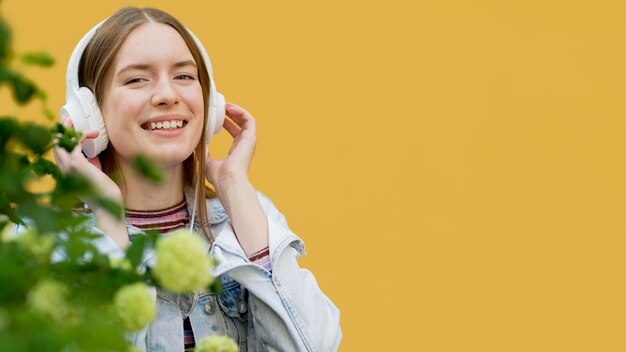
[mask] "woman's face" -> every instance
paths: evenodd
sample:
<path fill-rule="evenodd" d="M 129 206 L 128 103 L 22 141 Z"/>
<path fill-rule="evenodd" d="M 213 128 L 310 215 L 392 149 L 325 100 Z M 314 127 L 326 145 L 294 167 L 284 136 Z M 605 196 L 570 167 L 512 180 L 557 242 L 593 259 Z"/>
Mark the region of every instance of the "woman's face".
<path fill-rule="evenodd" d="M 105 81 L 101 109 L 110 141 L 117 152 L 120 163 L 128 164 L 136 154 L 142 154 L 150 158 L 164 161 L 166 166 L 180 164 L 192 154 L 200 139 L 204 123 L 204 101 L 196 64 L 190 51 L 179 33 L 173 28 L 164 24 L 150 22 L 139 26 L 130 33 L 121 46 L 104 77 Z"/>

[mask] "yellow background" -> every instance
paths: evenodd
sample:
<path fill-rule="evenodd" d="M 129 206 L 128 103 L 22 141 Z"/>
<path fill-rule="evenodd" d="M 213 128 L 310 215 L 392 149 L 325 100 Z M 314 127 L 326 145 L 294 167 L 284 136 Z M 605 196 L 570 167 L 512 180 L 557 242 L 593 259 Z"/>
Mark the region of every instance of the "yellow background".
<path fill-rule="evenodd" d="M 175 15 L 201 38 L 212 57 L 218 89 L 230 100 L 247 108 L 259 121 L 259 142 L 251 177 L 256 186 L 272 198 L 307 245 L 308 256 L 301 263 L 313 271 L 324 291 L 341 309 L 345 351 L 626 351 L 626 157 L 626 8 L 623 1 L 307 1 L 178 1 L 133 1 L 135 5 L 159 6 Z M 32 1 L 4 0 L 0 9 L 14 29 L 17 50 L 46 50 L 59 60 L 53 70 L 31 69 L 27 71 L 48 93 L 54 110 L 64 103 L 65 64 L 74 45 L 88 29 L 128 1 Z M 228 141 L 224 133 L 212 147 L 215 153 L 226 150 Z M 39 106 L 15 112 L 26 119 L 38 116 Z M 2 113 L 12 112 L 6 90 L 1 93 Z"/>

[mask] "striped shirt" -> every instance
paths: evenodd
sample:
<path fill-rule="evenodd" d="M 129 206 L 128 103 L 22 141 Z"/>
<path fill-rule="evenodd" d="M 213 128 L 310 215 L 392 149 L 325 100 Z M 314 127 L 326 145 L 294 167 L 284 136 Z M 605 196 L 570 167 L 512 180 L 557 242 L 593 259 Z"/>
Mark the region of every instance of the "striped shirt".
<path fill-rule="evenodd" d="M 126 209 L 126 219 L 128 223 L 142 230 L 157 230 L 163 233 L 174 231 L 174 230 L 186 227 L 189 223 L 189 215 L 184 198 L 180 203 L 168 208 L 156 210 L 150 210 L 146 211 L 138 210 Z"/>

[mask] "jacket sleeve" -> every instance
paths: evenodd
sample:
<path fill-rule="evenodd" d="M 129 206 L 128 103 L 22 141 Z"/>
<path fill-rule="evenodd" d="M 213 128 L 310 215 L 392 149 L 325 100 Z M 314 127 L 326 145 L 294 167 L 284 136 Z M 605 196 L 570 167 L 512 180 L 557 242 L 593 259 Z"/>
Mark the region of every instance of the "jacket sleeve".
<path fill-rule="evenodd" d="M 231 226 L 225 223 L 219 232 L 212 253 L 219 263 L 216 274 L 227 273 L 247 289 L 250 293 L 248 302 L 252 320 L 249 332 L 255 335 L 249 337 L 248 341 L 264 346 L 262 350 L 327 352 L 337 350 L 342 338 L 339 320 L 339 310 L 322 292 L 311 272 L 299 266 L 297 258 L 304 254 L 303 242 L 288 227 L 285 219 L 268 198 L 259 193 L 259 199 L 267 217 L 272 273 L 249 261 L 238 244 Z"/>
<path fill-rule="evenodd" d="M 95 226 L 92 219 L 87 221 L 86 225 L 90 230 L 91 233 L 98 236 L 92 242 L 92 243 L 100 253 L 107 255 L 111 259 L 120 259 L 125 257 L 125 253 L 117 243 Z M 20 236 L 23 232 L 27 231 L 28 226 L 17 224 L 15 224 L 11 231 L 11 236 Z M 58 250 L 57 250 L 52 253 L 51 259 L 53 262 L 57 262 L 65 260 L 66 254 Z M 67 238 L 68 234 L 64 232 L 60 234 L 61 238 Z"/>

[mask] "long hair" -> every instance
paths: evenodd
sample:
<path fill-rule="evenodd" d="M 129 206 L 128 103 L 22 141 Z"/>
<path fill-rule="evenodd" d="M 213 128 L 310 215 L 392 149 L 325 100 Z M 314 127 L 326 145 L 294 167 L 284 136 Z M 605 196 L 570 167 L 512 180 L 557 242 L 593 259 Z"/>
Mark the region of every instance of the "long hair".
<path fill-rule="evenodd" d="M 207 119 L 209 106 L 208 101 L 210 90 L 210 79 L 202 56 L 195 42 L 183 25 L 175 18 L 169 14 L 158 9 L 126 7 L 119 10 L 104 22 L 98 29 L 82 55 L 79 66 L 79 84 L 89 88 L 94 94 L 99 105 L 102 103 L 106 73 L 125 39 L 134 29 L 143 24 L 153 22 L 169 25 L 179 33 L 187 45 L 197 65 L 200 83 L 204 100 L 204 127 L 208 123 Z M 195 204 L 201 231 L 207 238 L 211 244 L 214 239 L 211 233 L 208 218 L 206 203 L 206 197 L 212 198 L 216 196 L 214 190 L 206 186 L 205 155 L 205 128 L 203 128 L 201 138 L 193 153 L 183 163 L 183 176 L 185 188 L 196 190 L 194 186 L 198 181 L 202 187 L 198 187 L 197 194 L 194 194 Z M 117 154 L 111 143 L 99 156 L 103 170 L 108 175 L 114 179 L 124 175 L 116 175 L 120 170 Z"/>

